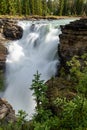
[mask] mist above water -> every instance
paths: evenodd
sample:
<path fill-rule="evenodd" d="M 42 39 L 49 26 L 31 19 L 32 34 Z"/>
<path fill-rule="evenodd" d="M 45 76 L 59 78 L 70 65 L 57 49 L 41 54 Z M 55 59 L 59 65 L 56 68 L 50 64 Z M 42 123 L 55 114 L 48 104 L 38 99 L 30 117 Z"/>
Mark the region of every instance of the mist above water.
<path fill-rule="evenodd" d="M 24 31 L 22 39 L 15 41 L 9 43 L 7 47 L 9 53 L 6 60 L 6 90 L 4 94 L 4 96 L 13 107 L 16 111 L 16 113 L 21 109 L 25 111 L 29 114 L 29 119 L 35 111 L 35 104 L 34 97 L 32 96 L 33 90 L 32 92 L 29 88 L 31 87 L 33 76 L 36 72 L 38 70 L 41 75 L 41 79 L 45 80 L 46 81 L 51 78 L 51 77 L 56 75 L 57 69 L 57 65 L 59 64 L 58 55 L 58 50 L 57 50 L 59 42 L 59 34 L 61 33 L 60 29 L 60 25 L 63 25 L 73 20 L 64 20 L 48 21 L 44 20 L 46 21 L 19 21 L 18 25 L 19 24 L 22 27 Z"/>

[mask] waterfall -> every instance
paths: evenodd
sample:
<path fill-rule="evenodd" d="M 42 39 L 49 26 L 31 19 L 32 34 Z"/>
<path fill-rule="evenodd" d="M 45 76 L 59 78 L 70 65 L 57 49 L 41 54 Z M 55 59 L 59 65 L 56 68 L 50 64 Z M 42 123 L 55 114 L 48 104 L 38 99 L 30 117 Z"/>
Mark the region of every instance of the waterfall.
<path fill-rule="evenodd" d="M 23 29 L 24 31 L 22 39 L 11 42 L 7 45 L 7 48 L 9 53 L 6 60 L 6 90 L 4 94 L 4 96 L 9 102 L 13 107 L 15 109 L 16 113 L 21 109 L 25 111 L 29 114 L 29 116 L 30 118 L 35 111 L 35 103 L 34 98 L 32 95 L 33 92 L 30 89 L 32 82 L 33 76 L 36 72 L 38 70 L 41 75 L 41 79 L 45 80 L 46 81 L 56 74 L 57 69 L 57 65 L 59 64 L 58 56 L 57 51 L 58 53 L 57 47 L 58 49 L 59 39 L 59 35 L 61 32 L 60 28 L 60 24 L 64 24 L 69 23 L 69 20 L 65 20 L 49 21 L 44 21 L 40 20 L 42 21 L 19 21 L 18 25 L 20 25 Z"/>

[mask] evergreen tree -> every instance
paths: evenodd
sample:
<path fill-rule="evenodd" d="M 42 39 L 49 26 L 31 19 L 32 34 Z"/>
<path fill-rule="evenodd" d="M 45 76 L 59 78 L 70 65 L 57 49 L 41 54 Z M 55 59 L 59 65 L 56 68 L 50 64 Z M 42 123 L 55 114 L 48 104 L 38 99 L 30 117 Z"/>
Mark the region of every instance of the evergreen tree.
<path fill-rule="evenodd" d="M 58 15 L 59 13 L 59 0 L 54 0 L 53 3 L 53 13 L 54 15 Z"/>
<path fill-rule="evenodd" d="M 47 5 L 48 5 L 49 13 L 52 14 L 53 14 L 53 3 L 55 3 L 51 0 L 48 0 Z"/>
<path fill-rule="evenodd" d="M 30 2 L 30 12 L 33 16 L 35 14 L 34 5 L 35 7 L 34 2 L 34 0 L 29 0 Z"/>
<path fill-rule="evenodd" d="M 15 3 L 16 5 L 15 0 L 8 0 L 7 5 L 7 13 L 11 15 L 15 15 L 16 13 L 15 5 Z"/>
<path fill-rule="evenodd" d="M 36 14 L 41 15 L 42 15 L 42 1 L 40 0 L 38 0 L 37 7 L 38 5 L 38 13 Z"/>
<path fill-rule="evenodd" d="M 59 14 L 60 16 L 63 15 L 64 4 L 64 0 L 59 0 L 60 9 Z"/>
<path fill-rule="evenodd" d="M 87 0 L 0 0 L 0 14 L 5 14 L 16 15 L 14 14 L 23 15 L 21 14 L 26 15 L 31 15 L 29 14 L 36 15 L 42 15 L 44 16 L 48 14 L 49 16 L 49 14 L 60 15 L 60 16 L 63 15 L 75 15 L 73 14 L 80 15 L 87 15 Z"/>
<path fill-rule="evenodd" d="M 7 12 L 7 5 L 6 0 L 1 0 L 0 3 L 0 14 L 6 14 Z"/>
<path fill-rule="evenodd" d="M 38 72 L 37 70 L 37 72 L 34 76 L 34 79 L 32 81 L 31 90 L 34 90 L 33 96 L 34 94 L 37 105 L 37 111 L 44 106 L 44 103 L 46 106 L 47 100 L 46 93 L 47 89 L 47 85 L 45 85 L 43 80 L 40 80 L 41 73 L 40 75 Z"/>
<path fill-rule="evenodd" d="M 64 6 L 63 11 L 63 15 L 67 15 L 68 5 L 68 1 L 66 0 L 64 0 Z"/>
<path fill-rule="evenodd" d="M 47 15 L 47 4 L 46 0 L 42 0 L 42 15 L 45 16 Z"/>
<path fill-rule="evenodd" d="M 75 0 L 74 2 L 75 10 L 75 14 L 80 15 L 82 14 L 83 10 L 84 1 L 82 0 Z"/>
<path fill-rule="evenodd" d="M 37 15 L 38 15 L 39 11 L 39 5 L 38 0 L 34 0 L 34 14 Z"/>
<path fill-rule="evenodd" d="M 22 0 L 22 14 L 27 15 L 31 14 L 30 13 L 29 2 L 29 0 L 26 0 L 26 3 L 25 0 Z"/>
<path fill-rule="evenodd" d="M 16 5 L 15 9 L 16 7 L 16 12 L 18 15 L 22 15 L 22 3 L 21 2 L 23 1 L 19 0 L 16 0 Z"/>

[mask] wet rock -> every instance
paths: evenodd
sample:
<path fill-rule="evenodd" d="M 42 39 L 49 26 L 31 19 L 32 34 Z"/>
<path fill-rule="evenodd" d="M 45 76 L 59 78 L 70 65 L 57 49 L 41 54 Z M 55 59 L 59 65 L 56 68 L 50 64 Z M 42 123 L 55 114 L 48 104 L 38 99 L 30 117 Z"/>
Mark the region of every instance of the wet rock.
<path fill-rule="evenodd" d="M 3 33 L 6 39 L 12 40 L 16 40 L 22 38 L 23 33 L 23 29 L 19 26 L 16 24 L 14 23 L 16 22 L 10 21 L 5 21 L 3 29 Z"/>

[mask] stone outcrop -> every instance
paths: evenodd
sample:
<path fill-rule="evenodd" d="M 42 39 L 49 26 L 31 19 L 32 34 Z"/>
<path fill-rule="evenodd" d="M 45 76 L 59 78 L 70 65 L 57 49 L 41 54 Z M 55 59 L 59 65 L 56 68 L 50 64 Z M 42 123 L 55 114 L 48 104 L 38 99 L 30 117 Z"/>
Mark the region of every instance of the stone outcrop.
<path fill-rule="evenodd" d="M 11 121 L 12 122 L 16 121 L 15 112 L 10 104 L 4 99 L 1 99 L 0 97 L 0 122 L 4 120 L 4 123 L 7 123 Z"/>
<path fill-rule="evenodd" d="M 62 35 L 61 33 L 60 38 L 60 44 L 61 42 L 60 47 L 60 51 L 62 59 L 66 61 L 71 59 L 74 55 L 81 55 L 85 53 L 87 53 L 87 19 L 79 19 L 81 20 L 77 20 L 75 21 L 70 23 L 70 24 L 63 26 L 61 26 Z"/>
<path fill-rule="evenodd" d="M 2 23 L 3 29 L 3 34 L 6 39 L 12 40 L 16 40 L 22 38 L 23 33 L 23 29 L 15 23 L 17 22 L 15 21 L 11 20 L 13 21 L 9 20 L 11 21 L 7 20 L 4 20 L 3 24 L 4 23 L 3 25 Z"/>
<path fill-rule="evenodd" d="M 23 29 L 17 25 L 17 21 L 13 20 L 4 19 L 0 19 L 0 80 L 2 80 L 1 77 L 2 74 L 3 76 L 2 72 L 3 74 L 5 69 L 5 64 L 7 52 L 7 50 L 5 46 L 5 43 L 10 40 L 16 40 L 21 38 L 23 34 Z"/>

